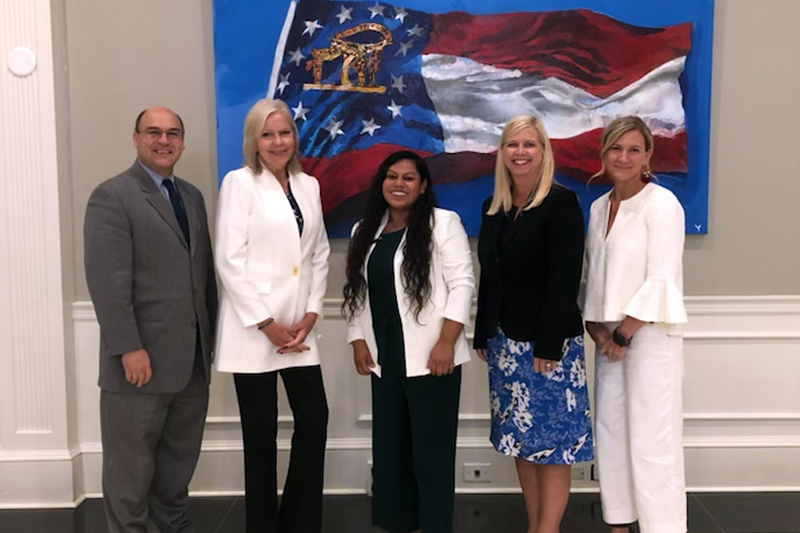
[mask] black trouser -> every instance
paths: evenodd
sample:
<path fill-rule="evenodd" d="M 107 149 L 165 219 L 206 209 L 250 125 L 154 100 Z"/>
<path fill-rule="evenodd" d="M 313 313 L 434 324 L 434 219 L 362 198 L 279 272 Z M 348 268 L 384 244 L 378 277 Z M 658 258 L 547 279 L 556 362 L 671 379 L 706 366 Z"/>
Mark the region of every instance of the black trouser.
<path fill-rule="evenodd" d="M 382 329 L 379 340 L 379 362 L 382 367 L 382 378 L 372 375 L 373 437 L 373 522 L 388 531 L 399 533 L 421 529 L 421 533 L 452 533 L 455 483 L 455 458 L 461 373 L 461 368 L 457 367 L 453 374 L 439 377 L 427 376 L 409 378 L 405 376 L 405 359 L 403 351 L 402 332 Z"/>
<path fill-rule="evenodd" d="M 241 417 L 244 444 L 245 476 L 246 528 L 247 533 L 317 533 L 321 532 L 324 460 L 327 431 L 328 411 L 320 366 L 290 368 L 262 374 L 234 374 L 234 378 Z M 279 511 L 277 497 L 277 377 L 279 372 L 283 381 L 294 418 L 294 426 L 289 467 Z"/>

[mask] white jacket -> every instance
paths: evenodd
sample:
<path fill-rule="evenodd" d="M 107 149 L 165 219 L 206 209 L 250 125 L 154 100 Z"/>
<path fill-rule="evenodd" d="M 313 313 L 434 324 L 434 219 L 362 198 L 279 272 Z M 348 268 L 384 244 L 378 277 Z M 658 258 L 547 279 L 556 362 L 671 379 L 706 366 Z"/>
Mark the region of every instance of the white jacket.
<path fill-rule="evenodd" d="M 430 273 L 431 287 L 430 299 L 422 310 L 417 321 L 409 301 L 404 292 L 402 278 L 402 265 L 404 254 L 405 234 L 394 257 L 395 291 L 402 324 L 407 377 L 429 375 L 430 371 L 426 366 L 432 349 L 438 340 L 445 318 L 463 324 L 468 323 L 475 284 L 472 260 L 468 238 L 460 218 L 455 212 L 436 208 L 433 217 L 433 249 Z M 377 345 L 373 329 L 370 305 L 368 296 L 363 307 L 348 327 L 348 342 L 364 339 L 373 358 L 377 363 Z M 458 366 L 470 360 L 470 351 L 463 329 L 454 348 L 454 362 Z M 386 214 L 375 236 L 379 238 L 388 220 Z M 377 364 L 372 371 L 380 376 L 380 368 Z M 374 248 L 374 243 L 367 254 L 366 263 Z M 362 269 L 366 278 L 366 269 Z"/>
<path fill-rule="evenodd" d="M 267 170 L 256 176 L 246 167 L 228 173 L 222 182 L 217 209 L 215 260 L 221 283 L 221 292 L 215 361 L 216 368 L 222 372 L 259 373 L 294 367 L 318 365 L 320 361 L 315 330 L 309 333 L 304 343 L 312 349 L 301 353 L 278 354 L 277 349 L 262 332 L 257 329 L 257 324 L 271 317 L 280 324 L 293 325 L 308 312 L 316 312 L 321 318 L 328 271 L 329 245 L 325 229 L 317 179 L 302 172 L 290 176 L 291 189 L 303 215 L 304 229 L 300 238 L 294 215 L 286 195 L 276 178 Z"/>

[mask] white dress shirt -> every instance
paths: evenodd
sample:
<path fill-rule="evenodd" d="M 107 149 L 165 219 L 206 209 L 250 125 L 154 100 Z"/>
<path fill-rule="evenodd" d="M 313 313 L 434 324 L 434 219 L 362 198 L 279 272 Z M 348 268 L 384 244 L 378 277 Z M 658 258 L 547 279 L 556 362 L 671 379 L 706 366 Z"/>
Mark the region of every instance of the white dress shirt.
<path fill-rule="evenodd" d="M 687 321 L 683 298 L 683 272 L 682 261 L 685 230 L 683 208 L 672 192 L 654 183 L 648 183 L 638 194 L 621 202 L 611 229 L 607 234 L 610 204 L 610 192 L 597 199 L 591 206 L 583 272 L 584 320 L 594 322 L 618 322 L 629 316 L 647 322 L 657 323 L 671 335 L 682 335 L 682 323 Z"/>

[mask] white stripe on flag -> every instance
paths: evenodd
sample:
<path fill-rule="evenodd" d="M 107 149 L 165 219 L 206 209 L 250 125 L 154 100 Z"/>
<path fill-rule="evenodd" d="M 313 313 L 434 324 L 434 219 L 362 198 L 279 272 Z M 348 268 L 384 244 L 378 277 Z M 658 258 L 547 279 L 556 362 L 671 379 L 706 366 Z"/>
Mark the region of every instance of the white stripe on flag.
<path fill-rule="evenodd" d="M 627 115 L 639 115 L 656 134 L 670 136 L 684 129 L 685 119 L 681 91 L 678 79 L 684 67 L 686 57 L 676 58 L 655 69 L 635 82 L 607 98 L 602 99 L 556 78 L 547 78 L 514 70 L 497 68 L 462 57 L 436 54 L 426 54 L 422 56 L 422 77 L 444 131 L 445 151 L 489 153 L 496 151 L 503 125 L 514 116 L 522 114 L 534 114 L 542 118 L 550 138 L 572 138 L 584 132 L 604 127 L 616 117 Z"/>
<path fill-rule="evenodd" d="M 286 44 L 292 24 L 297 6 L 297 1 L 295 0 L 290 3 L 279 40 L 276 49 L 274 56 L 272 72 L 271 73 L 269 87 L 266 96 L 274 99 L 281 67 L 284 57 Z"/>

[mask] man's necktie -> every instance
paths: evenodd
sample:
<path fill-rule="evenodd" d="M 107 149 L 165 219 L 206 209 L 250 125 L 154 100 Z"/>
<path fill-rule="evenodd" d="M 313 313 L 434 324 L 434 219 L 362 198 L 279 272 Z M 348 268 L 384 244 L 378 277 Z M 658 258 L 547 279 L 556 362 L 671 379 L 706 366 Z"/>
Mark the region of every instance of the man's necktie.
<path fill-rule="evenodd" d="M 189 234 L 188 221 L 184 205 L 180 195 L 173 183 L 169 179 L 164 179 L 162 182 L 167 189 L 170 201 L 179 224 L 187 242 L 185 243 L 189 244 Z"/>

